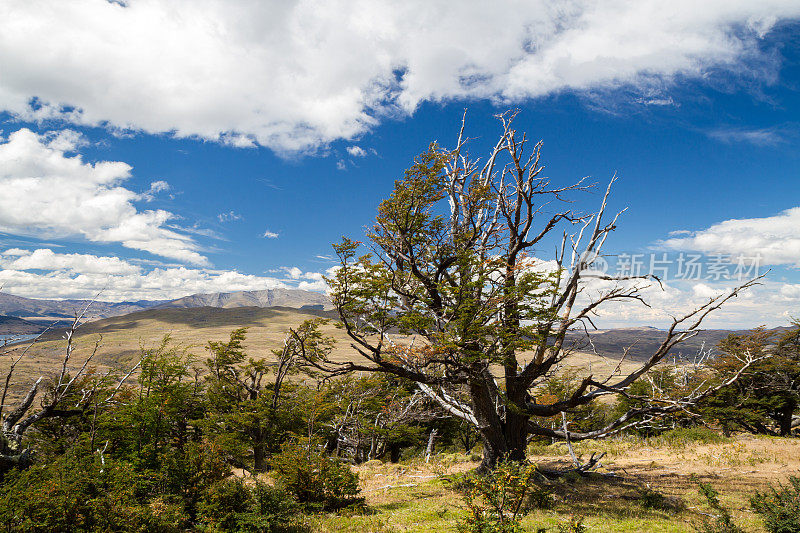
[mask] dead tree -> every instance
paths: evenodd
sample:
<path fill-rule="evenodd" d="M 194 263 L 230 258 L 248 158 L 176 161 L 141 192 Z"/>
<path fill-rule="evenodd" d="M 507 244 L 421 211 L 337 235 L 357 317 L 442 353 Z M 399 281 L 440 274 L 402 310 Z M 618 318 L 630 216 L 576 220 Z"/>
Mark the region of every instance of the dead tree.
<path fill-rule="evenodd" d="M 394 193 L 381 204 L 367 244 L 348 239 L 335 246 L 341 264 L 330 282 L 334 304 L 352 346 L 361 357 L 347 361 L 324 358 L 312 362 L 318 368 L 334 375 L 352 372 L 384 372 L 415 381 L 424 392 L 448 412 L 474 425 L 483 439 L 483 466 L 491 469 L 500 458 L 524 460 L 527 441 L 534 436 L 576 440 L 608 436 L 650 417 L 684 409 L 708 393 L 704 388 L 678 400 L 647 402 L 647 406 L 627 412 L 604 428 L 584 433 L 537 425 L 534 420 L 567 413 L 604 395 L 625 395 L 629 386 L 662 361 L 679 343 L 696 334 L 706 316 L 758 281 L 752 280 L 672 320 L 660 346 L 634 371 L 622 376 L 618 371 L 603 379 L 589 374 L 566 399 L 544 404 L 536 402 L 532 391 L 552 377 L 557 366 L 576 348 L 566 340 L 570 329 L 593 327 L 592 318 L 609 304 L 634 303 L 647 305 L 643 291 L 660 281 L 650 276 L 610 276 L 591 270 L 622 213 L 606 216 L 613 178 L 595 212 L 579 213 L 568 204 L 569 197 L 590 188 L 582 179 L 573 185 L 555 186 L 544 175 L 540 160 L 541 143 L 530 146 L 525 136 L 512 129 L 514 113 L 500 116 L 501 136 L 483 163 L 468 157 L 463 123 L 454 149 L 446 150 L 434 143 L 395 184 Z M 561 233 L 552 269 L 532 256 Z"/>
<path fill-rule="evenodd" d="M 25 445 L 24 438 L 26 432 L 38 422 L 50 418 L 67 418 L 83 414 L 92 407 L 96 409 L 111 403 L 126 381 L 140 366 L 141 360 L 110 389 L 100 389 L 96 382 L 92 387 L 81 379 L 86 376 L 89 365 L 99 349 L 101 340 L 98 338 L 89 354 L 80 366 L 71 373 L 69 366 L 75 347 L 74 340 L 75 332 L 80 326 L 92 300 L 76 317 L 64 333 L 66 345 L 58 374 L 53 380 L 48 394 L 43 395 L 38 408 L 33 406 L 46 381 L 42 375 L 31 386 L 20 402 L 12 408 L 7 409 L 6 403 L 16 367 L 49 328 L 30 342 L 16 357 L 11 349 L 4 354 L 11 358 L 11 363 L 5 377 L 2 395 L 0 399 L 0 478 L 11 468 L 25 468 L 30 465 L 34 454 L 33 448 Z M 103 375 L 101 381 L 109 381 L 111 373 Z M 102 398 L 98 398 L 97 394 L 102 394 Z"/>

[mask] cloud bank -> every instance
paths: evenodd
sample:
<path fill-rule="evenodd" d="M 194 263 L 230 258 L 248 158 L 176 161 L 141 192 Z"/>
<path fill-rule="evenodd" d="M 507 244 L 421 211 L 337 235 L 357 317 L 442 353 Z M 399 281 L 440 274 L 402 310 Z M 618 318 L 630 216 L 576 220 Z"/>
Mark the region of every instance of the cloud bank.
<path fill-rule="evenodd" d="M 567 90 L 586 91 L 627 86 L 652 96 L 652 87 L 667 85 L 676 76 L 700 78 L 715 70 L 762 72 L 768 77 L 778 71 L 771 55 L 759 52 L 759 41 L 781 20 L 800 17 L 800 3 L 794 0 L 623 1 L 619 0 L 498 0 L 490 5 L 477 0 L 457 2 L 354 0 L 311 1 L 133 0 L 123 3 L 104 0 L 31 0 L 0 3 L 0 109 L 29 120 L 56 118 L 83 125 L 101 125 L 120 132 L 131 130 L 213 140 L 242 147 L 258 144 L 280 151 L 309 150 L 337 139 L 354 139 L 387 116 L 412 113 L 421 102 L 487 98 L 506 104 Z M 669 96 L 648 97 L 648 101 L 669 102 Z"/>
<path fill-rule="evenodd" d="M 112 257 L 73 253 L 63 254 L 44 248 L 33 250 L 14 248 L 0 251 L 0 284 L 5 292 L 21 296 L 36 298 L 91 298 L 101 291 L 103 301 L 150 300 L 173 299 L 196 293 L 223 292 L 280 288 L 296 288 L 324 292 L 327 288 L 320 273 L 304 272 L 295 267 L 282 269 L 286 272 L 285 278 L 244 274 L 236 271 L 172 266 L 145 268 L 128 260 Z"/>
<path fill-rule="evenodd" d="M 791 265 L 800 266 L 800 207 L 795 207 L 771 217 L 726 220 L 713 225 L 706 229 L 679 237 L 671 238 L 657 244 L 669 249 L 694 251 L 709 254 L 743 255 L 749 257 L 760 256 L 761 265 Z"/>
<path fill-rule="evenodd" d="M 138 200 L 149 201 L 158 193 L 168 189 L 165 181 L 154 182 L 149 191 L 139 195 L 121 185 L 130 177 L 131 168 L 127 163 L 115 161 L 85 162 L 80 155 L 68 155 L 82 146 L 84 140 L 73 131 L 51 132 L 41 135 L 24 128 L 11 134 L 5 142 L 0 141 L 0 230 L 10 234 L 52 238 L 79 236 L 96 243 L 118 243 L 128 248 L 198 265 L 208 265 L 207 259 L 198 252 L 199 247 L 192 238 L 167 227 L 167 223 L 176 216 L 165 210 L 139 210 L 134 204 Z"/>

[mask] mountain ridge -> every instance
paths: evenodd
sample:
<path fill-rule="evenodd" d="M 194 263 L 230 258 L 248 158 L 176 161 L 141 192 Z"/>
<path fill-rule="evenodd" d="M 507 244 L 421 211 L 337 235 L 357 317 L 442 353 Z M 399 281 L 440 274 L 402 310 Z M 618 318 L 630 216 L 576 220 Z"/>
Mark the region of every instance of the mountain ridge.
<path fill-rule="evenodd" d="M 584 351 L 595 351 L 600 355 L 606 357 L 618 357 L 627 349 L 629 358 L 633 360 L 645 360 L 656 351 L 663 341 L 666 335 L 666 330 L 649 327 L 637 327 L 606 329 L 594 331 L 575 330 L 568 332 L 567 341 L 574 343 L 577 349 Z M 691 359 L 701 351 L 711 350 L 712 354 L 720 353 L 716 346 L 730 334 L 745 334 L 753 330 L 749 329 L 728 330 L 724 329 L 697 330 L 697 334 L 679 344 L 669 352 L 669 355 L 686 359 Z M 791 328 L 787 326 L 781 326 L 768 330 L 778 333 Z"/>
<path fill-rule="evenodd" d="M 0 315 L 27 321 L 35 325 L 48 325 L 64 326 L 87 308 L 86 321 L 93 321 L 111 317 L 122 316 L 149 309 L 211 307 L 222 308 L 255 307 L 267 308 L 276 307 L 304 308 L 322 310 L 332 310 L 332 304 L 325 294 L 297 289 L 276 288 L 259 291 L 238 291 L 194 294 L 171 300 L 146 300 L 115 302 L 108 302 L 100 300 L 76 299 L 57 300 L 28 298 L 0 292 Z M 0 322 L 0 334 L 19 333 L 18 329 L 21 325 L 12 321 Z M 4 326 L 5 322 L 9 324 L 8 332 Z"/>
<path fill-rule="evenodd" d="M 166 302 L 153 307 L 158 308 L 218 307 L 223 308 L 248 307 L 287 307 L 300 309 L 310 306 L 321 306 L 325 311 L 333 308 L 330 300 L 325 294 L 295 289 L 276 288 L 256 291 L 241 291 L 206 293 L 198 293 Z"/>

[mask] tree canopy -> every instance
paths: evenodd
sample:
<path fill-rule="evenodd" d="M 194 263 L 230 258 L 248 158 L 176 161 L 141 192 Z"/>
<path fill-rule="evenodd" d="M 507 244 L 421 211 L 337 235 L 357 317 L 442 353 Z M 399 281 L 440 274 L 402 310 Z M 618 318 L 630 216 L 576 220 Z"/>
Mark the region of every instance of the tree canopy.
<path fill-rule="evenodd" d="M 538 424 L 536 420 L 570 412 L 609 394 L 623 394 L 629 386 L 660 362 L 676 344 L 693 335 L 707 315 L 755 282 L 751 281 L 674 319 L 661 344 L 634 372 L 620 376 L 619 369 L 600 379 L 590 375 L 578 381 L 566 395 L 550 403 L 537 401 L 537 395 L 576 346 L 566 340 L 569 329 L 592 327 L 592 317 L 611 303 L 645 303 L 643 289 L 659 281 L 651 276 L 609 276 L 592 269 L 622 212 L 607 217 L 606 211 L 613 178 L 595 212 L 578 212 L 569 201 L 592 187 L 583 180 L 559 186 L 543 175 L 541 142 L 534 144 L 513 128 L 514 113 L 501 114 L 499 139 L 483 162 L 469 157 L 463 123 L 453 150 L 433 143 L 417 158 L 380 206 L 366 243 L 346 238 L 334 247 L 341 263 L 329 282 L 335 307 L 360 360 L 340 361 L 321 357 L 310 364 L 333 375 L 357 371 L 383 372 L 414 381 L 430 397 L 450 413 L 472 423 L 482 435 L 485 467 L 492 467 L 500 457 L 522 460 L 529 436 L 581 439 L 606 436 L 648 417 L 676 411 L 710 393 L 710 389 L 695 390 L 669 403 L 645 401 L 599 429 L 584 432 Z M 547 262 L 535 256 L 544 246 L 557 242 L 556 255 Z"/>

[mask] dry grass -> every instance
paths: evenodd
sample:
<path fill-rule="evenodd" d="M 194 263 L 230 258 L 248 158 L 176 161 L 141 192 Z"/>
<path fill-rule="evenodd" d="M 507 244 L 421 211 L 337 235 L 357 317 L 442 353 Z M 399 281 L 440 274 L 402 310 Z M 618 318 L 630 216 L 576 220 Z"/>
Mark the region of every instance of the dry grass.
<path fill-rule="evenodd" d="M 759 530 L 759 520 L 748 510 L 747 497 L 756 490 L 800 472 L 800 441 L 744 436 L 716 443 L 676 442 L 654 439 L 625 438 L 578 444 L 577 451 L 587 456 L 593 451 L 606 451 L 605 470 L 622 476 L 621 480 L 595 479 L 557 486 L 558 506 L 552 511 L 534 511 L 524 520 L 527 528 L 554 527 L 571 513 L 583 514 L 589 531 L 694 531 L 693 526 L 706 511 L 696 490 L 698 480 L 710 482 L 721 491 L 723 503 L 730 505 L 738 522 L 752 531 Z M 271 349 L 279 347 L 288 328 L 321 313 L 284 309 L 239 308 L 229 309 L 199 308 L 141 312 L 91 323 L 78 332 L 72 367 L 79 367 L 100 335 L 103 343 L 94 363 L 98 369 L 124 368 L 136 360 L 141 346 L 154 346 L 168 333 L 178 345 L 202 359 L 206 356 L 205 345 L 210 340 L 226 340 L 231 330 L 248 326 L 247 351 L 253 357 L 268 357 Z M 478 465 L 462 455 L 439 456 L 431 465 L 416 461 L 400 465 L 369 463 L 358 467 L 367 504 L 376 512 L 358 516 L 323 516 L 310 518 L 313 531 L 432 531 L 453 531 L 460 515 L 459 498 L 441 479 L 442 475 L 468 471 Z M 39 376 L 55 372 L 63 356 L 64 340 L 47 340 L 36 345 L 18 366 L 12 393 L 18 394 Z M 640 490 L 646 486 L 685 501 L 688 509 L 677 513 L 646 510 L 636 501 Z M 573 354 L 566 363 L 600 377 L 613 370 L 617 362 L 590 354 Z M 567 464 L 565 447 L 558 445 L 534 447 L 531 460 L 545 464 Z M 343 332 L 330 324 L 324 330 L 338 340 L 334 357 L 345 359 L 353 356 Z M 0 375 L 4 375 L 10 361 L 9 356 L 0 357 Z M 621 371 L 628 372 L 636 362 L 625 362 Z"/>
<path fill-rule="evenodd" d="M 572 514 L 584 516 L 584 523 L 590 532 L 691 532 L 708 511 L 697 491 L 698 482 L 710 482 L 720 491 L 722 502 L 730 507 L 737 522 L 748 531 L 763 531 L 759 518 L 749 510 L 748 497 L 755 491 L 800 472 L 800 440 L 739 436 L 726 442 L 709 444 L 637 439 L 631 437 L 608 441 L 582 444 L 578 452 L 604 451 L 608 454 L 602 472 L 617 474 L 617 478 L 595 476 L 556 483 L 553 488 L 557 503 L 553 510 L 532 511 L 523 521 L 527 529 L 555 528 Z M 396 465 L 373 462 L 357 467 L 364 496 L 373 513 L 359 516 L 322 516 L 309 518 L 313 531 L 392 532 L 398 531 L 432 532 L 455 531 L 457 522 L 463 515 L 458 494 L 442 479 L 442 475 L 466 472 L 476 467 L 465 455 L 439 455 L 430 465 L 418 460 Z M 683 510 L 646 510 L 639 499 L 643 489 L 655 490 L 686 506 Z M 557 445 L 541 454 L 529 456 L 532 461 L 549 466 L 569 466 L 562 447 Z"/>
<path fill-rule="evenodd" d="M 91 351 L 96 341 L 101 338 L 101 346 L 92 364 L 102 373 L 110 369 L 124 370 L 136 363 L 142 347 L 155 347 L 165 335 L 170 335 L 174 343 L 202 360 L 208 355 L 205 347 L 208 341 L 225 341 L 234 328 L 248 327 L 246 349 L 248 354 L 256 358 L 271 357 L 271 350 L 280 347 L 289 328 L 298 326 L 302 321 L 317 317 L 330 317 L 332 313 L 284 308 L 262 308 L 250 307 L 226 309 L 205 307 L 201 308 L 149 310 L 87 323 L 77 330 L 75 339 L 76 349 L 72 358 L 72 368 L 78 368 Z M 60 368 L 66 341 L 51 335 L 49 339 L 37 343 L 16 368 L 11 397 L 18 397 L 38 376 L 53 374 Z M 617 361 L 591 354 L 575 353 L 569 357 L 567 363 L 599 378 L 613 371 Z M 336 346 L 332 355 L 335 360 L 346 360 L 357 356 L 351 348 L 346 334 L 331 322 L 322 330 L 336 339 Z M 8 355 L 0 357 L 0 376 L 4 375 L 10 363 L 10 358 L 18 354 L 25 346 L 24 342 Z M 629 371 L 636 363 L 626 361 L 622 366 L 622 371 Z"/>
<path fill-rule="evenodd" d="M 226 341 L 232 330 L 241 327 L 249 327 L 246 345 L 247 353 L 256 358 L 269 357 L 272 349 L 280 347 L 288 329 L 297 326 L 304 320 L 316 317 L 327 313 L 279 308 L 238 308 L 232 309 L 195 308 L 181 309 L 150 310 L 88 323 L 78 329 L 75 338 L 75 349 L 70 367 L 78 368 L 90 353 L 96 341 L 101 339 L 101 346 L 92 364 L 101 372 L 111 369 L 123 370 L 133 365 L 138 359 L 142 347 L 149 348 L 157 346 L 165 335 L 170 335 L 174 345 L 203 360 L 208 354 L 205 347 L 209 341 Z M 16 368 L 12 395 L 17 396 L 39 376 L 54 374 L 58 369 L 64 354 L 65 340 L 52 338 L 35 344 Z M 334 357 L 347 357 L 348 344 L 341 330 L 330 324 L 323 330 L 337 339 Z M 19 344 L 10 354 L 0 358 L 0 375 L 4 375 L 13 358 L 27 345 Z"/>

